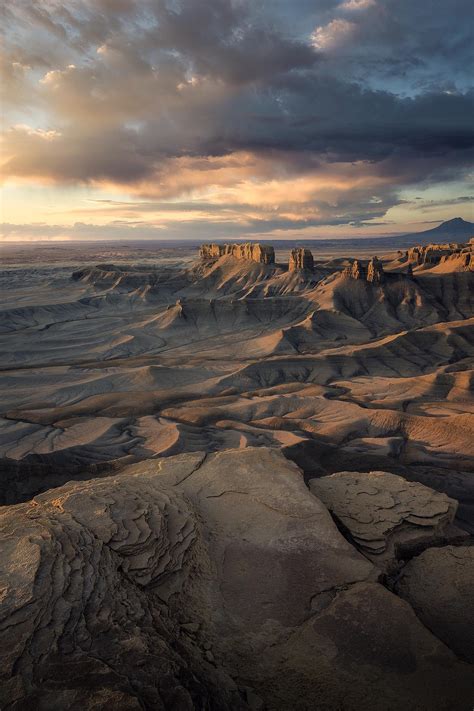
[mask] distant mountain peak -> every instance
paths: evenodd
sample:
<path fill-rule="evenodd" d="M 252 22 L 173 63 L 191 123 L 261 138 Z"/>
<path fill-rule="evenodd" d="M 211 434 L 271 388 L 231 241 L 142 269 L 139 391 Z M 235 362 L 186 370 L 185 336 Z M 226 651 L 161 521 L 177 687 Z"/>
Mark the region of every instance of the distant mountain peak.
<path fill-rule="evenodd" d="M 436 243 L 448 241 L 457 242 L 463 242 L 474 236 L 474 223 L 467 221 L 460 217 L 455 217 L 427 230 L 419 232 L 406 234 L 400 236 L 395 240 L 397 244 L 401 245 L 410 246 L 432 242 Z"/>
<path fill-rule="evenodd" d="M 459 225 L 467 225 L 471 226 L 473 224 L 464 220 L 464 219 L 460 217 L 456 217 L 449 220 L 442 222 L 438 227 L 452 226 Z"/>
<path fill-rule="evenodd" d="M 446 237 L 452 236 L 453 237 L 464 238 L 474 234 L 474 223 L 467 221 L 460 217 L 456 217 L 441 223 L 437 226 L 428 230 L 416 233 L 420 238 L 441 235 L 439 236 L 446 235 Z"/>

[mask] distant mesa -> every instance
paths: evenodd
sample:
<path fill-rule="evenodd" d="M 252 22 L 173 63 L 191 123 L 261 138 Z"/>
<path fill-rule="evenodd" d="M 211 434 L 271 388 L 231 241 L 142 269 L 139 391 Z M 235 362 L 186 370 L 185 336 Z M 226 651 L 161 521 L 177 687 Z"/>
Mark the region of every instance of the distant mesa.
<path fill-rule="evenodd" d="M 275 264 L 275 255 L 273 246 L 256 243 L 232 244 L 213 244 L 205 244 L 201 245 L 199 254 L 202 259 L 215 259 L 226 255 L 230 255 L 239 259 L 252 261 L 264 264 Z"/>
<path fill-rule="evenodd" d="M 416 246 L 408 250 L 407 256 L 409 261 L 419 265 L 434 265 L 439 263 L 442 257 L 450 255 L 456 249 L 457 245 L 453 244 L 442 244 L 438 245 L 432 244 L 422 246 Z"/>
<path fill-rule="evenodd" d="M 291 250 L 290 254 L 289 265 L 289 271 L 306 270 L 314 270 L 314 261 L 313 256 L 310 250 L 305 248 L 296 248 Z"/>
<path fill-rule="evenodd" d="M 459 266 L 464 269 L 474 271 L 474 239 L 472 238 L 468 243 L 460 244 L 456 243 L 442 244 L 430 244 L 422 246 L 417 246 L 410 248 L 407 252 L 407 258 L 409 262 L 419 266 L 435 266 L 441 263 L 453 260 L 459 261 Z"/>
<path fill-rule="evenodd" d="M 378 284 L 383 282 L 385 278 L 382 262 L 375 255 L 368 263 L 366 267 L 360 260 L 355 259 L 351 266 L 344 269 L 343 274 L 357 280 L 364 280 L 371 283 Z"/>
<path fill-rule="evenodd" d="M 266 264 L 275 264 L 275 254 L 273 246 L 259 243 L 231 244 L 220 244 L 213 243 L 201 245 L 199 253 L 200 258 L 206 260 L 217 259 L 223 256 L 230 255 L 238 259 L 246 260 Z M 314 261 L 313 256 L 310 250 L 306 248 L 295 248 L 291 250 L 288 267 L 290 271 L 307 270 L 314 271 Z"/>

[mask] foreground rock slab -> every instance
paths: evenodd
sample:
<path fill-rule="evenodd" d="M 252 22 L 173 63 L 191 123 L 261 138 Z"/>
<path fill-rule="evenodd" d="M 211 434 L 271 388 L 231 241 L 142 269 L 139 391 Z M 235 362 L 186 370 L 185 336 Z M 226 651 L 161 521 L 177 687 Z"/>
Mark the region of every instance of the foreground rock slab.
<path fill-rule="evenodd" d="M 119 475 L 89 482 L 74 482 L 1 512 L 0 706 L 10 709 L 271 709 L 394 709 L 465 709 L 474 691 L 466 665 L 423 627 L 408 604 L 378 584 L 379 571 L 341 536 L 324 505 L 308 492 L 299 469 L 274 449 L 250 448 L 207 455 L 200 452 L 153 460 L 130 466 Z"/>
<path fill-rule="evenodd" d="M 360 550 L 387 573 L 395 567 L 398 559 L 431 545 L 464 538 L 465 534 L 452 525 L 457 510 L 457 501 L 416 482 L 409 482 L 397 475 L 380 471 L 366 473 L 348 472 L 339 472 L 330 476 L 311 480 L 310 490 L 322 500 L 348 533 Z"/>
<path fill-rule="evenodd" d="M 410 603 L 426 626 L 460 656 L 474 664 L 474 606 L 473 602 L 474 580 L 474 546 L 447 547 L 429 549 L 408 563 L 397 586 L 397 592 Z"/>

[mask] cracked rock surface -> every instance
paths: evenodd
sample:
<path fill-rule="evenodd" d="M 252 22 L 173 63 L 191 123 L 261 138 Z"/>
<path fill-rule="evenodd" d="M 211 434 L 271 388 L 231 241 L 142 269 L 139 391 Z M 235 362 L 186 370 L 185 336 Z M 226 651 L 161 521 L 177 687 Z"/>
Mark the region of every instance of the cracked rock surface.
<path fill-rule="evenodd" d="M 453 710 L 468 708 L 474 689 L 467 666 L 421 624 L 410 606 L 378 583 L 379 570 L 343 538 L 320 499 L 308 495 L 300 469 L 275 450 L 259 447 L 207 454 L 196 452 L 134 464 L 115 476 L 84 482 L 72 482 L 25 503 L 1 510 L 0 669 L 1 709 L 275 709 L 381 709 Z M 447 516 L 433 504 L 431 516 Z"/>
<path fill-rule="evenodd" d="M 363 473 L 351 472 L 339 472 L 310 482 L 310 490 L 323 501 L 362 552 L 383 570 L 389 572 L 396 564 L 398 559 L 428 546 L 463 539 L 465 534 L 452 525 L 457 510 L 457 501 L 416 482 L 410 482 L 397 475 L 381 471 Z"/>

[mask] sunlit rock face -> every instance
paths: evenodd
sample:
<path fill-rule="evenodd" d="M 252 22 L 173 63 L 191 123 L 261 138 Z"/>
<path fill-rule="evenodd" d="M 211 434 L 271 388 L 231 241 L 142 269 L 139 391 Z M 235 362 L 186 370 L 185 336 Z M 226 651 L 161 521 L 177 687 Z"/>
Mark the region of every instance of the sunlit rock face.
<path fill-rule="evenodd" d="M 364 280 L 368 282 L 378 284 L 383 282 L 385 277 L 382 262 L 375 256 L 370 259 L 367 265 L 364 264 L 357 259 L 348 267 L 343 272 L 345 275 L 357 280 Z"/>
<path fill-rule="evenodd" d="M 269 245 L 265 245 L 258 243 L 245 243 L 243 244 L 203 244 L 200 248 L 199 254 L 202 259 L 215 259 L 225 255 L 231 255 L 239 259 L 252 261 L 265 264 L 275 264 L 275 255 L 273 246 Z"/>
<path fill-rule="evenodd" d="M 417 265 L 433 266 L 443 262 L 449 262 L 455 260 L 459 260 L 459 266 L 467 270 L 474 270 L 474 242 L 472 239 L 467 243 L 430 244 L 422 246 L 416 246 L 408 250 L 407 255 L 408 261 Z"/>
<path fill-rule="evenodd" d="M 416 246 L 408 250 L 408 259 L 419 265 L 422 264 L 435 264 L 439 263 L 442 257 L 451 254 L 455 245 L 427 245 L 425 246 Z"/>
<path fill-rule="evenodd" d="M 314 260 L 311 251 L 305 248 L 296 248 L 290 251 L 289 266 L 289 270 L 292 271 L 307 269 L 306 270 L 314 270 Z"/>
<path fill-rule="evenodd" d="M 343 271 L 343 274 L 357 280 L 366 280 L 367 276 L 367 269 L 365 265 L 361 262 L 359 260 L 355 259 L 350 266 L 346 267 Z"/>
<path fill-rule="evenodd" d="M 463 249 L 454 251 L 447 255 L 443 255 L 440 260 L 440 263 L 448 267 L 456 263 L 460 270 L 467 271 L 474 271 L 474 255 L 473 246 Z"/>
<path fill-rule="evenodd" d="M 199 257 L 202 259 L 211 259 L 220 257 L 223 253 L 222 251 L 222 245 L 214 244 L 204 244 L 200 246 L 199 253 Z"/>
<path fill-rule="evenodd" d="M 367 273 L 367 281 L 374 283 L 379 283 L 383 282 L 384 278 L 384 272 L 382 262 L 375 256 L 368 262 Z"/>

